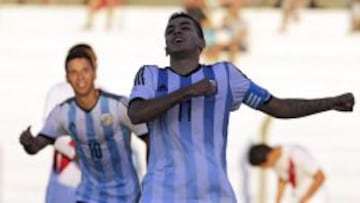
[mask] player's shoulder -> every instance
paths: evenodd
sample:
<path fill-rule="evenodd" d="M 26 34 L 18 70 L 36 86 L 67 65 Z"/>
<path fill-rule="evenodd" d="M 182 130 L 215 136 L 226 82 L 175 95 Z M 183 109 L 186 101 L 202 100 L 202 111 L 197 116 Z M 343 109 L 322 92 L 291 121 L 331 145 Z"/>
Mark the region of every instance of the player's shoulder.
<path fill-rule="evenodd" d="M 159 66 L 155 65 L 144 65 L 137 71 L 136 76 L 134 80 L 134 85 L 143 85 L 145 82 L 145 78 L 147 77 L 151 77 L 155 75 L 161 68 Z"/>
<path fill-rule="evenodd" d="M 228 61 L 221 61 L 211 64 L 206 64 L 202 65 L 203 67 L 208 68 L 218 68 L 216 69 L 220 68 L 231 69 L 236 69 L 240 71 L 239 68 L 232 63 Z"/>
<path fill-rule="evenodd" d="M 303 156 L 309 156 L 309 154 L 308 150 L 304 147 L 300 145 L 298 145 L 294 144 L 296 145 L 291 145 L 287 147 L 291 154 L 294 154 L 292 155 L 300 157 Z"/>
<path fill-rule="evenodd" d="M 115 100 L 113 101 L 118 102 L 127 107 L 129 102 L 129 98 L 126 96 L 113 93 L 107 91 L 101 90 L 101 94 L 105 97 L 111 100 Z"/>
<path fill-rule="evenodd" d="M 203 67 L 207 68 L 220 69 L 222 69 L 220 68 L 227 70 L 225 71 L 230 73 L 228 74 L 237 73 L 238 73 L 246 78 L 248 77 L 241 71 L 239 67 L 238 67 L 232 63 L 228 61 L 220 61 L 215 63 L 207 65 L 203 65 Z"/>
<path fill-rule="evenodd" d="M 110 92 L 106 91 L 101 89 L 100 92 L 101 95 L 105 97 L 113 100 L 120 101 L 124 96 Z"/>
<path fill-rule="evenodd" d="M 153 70 L 151 71 L 155 70 L 159 70 L 164 69 L 164 68 L 157 65 L 152 65 L 149 64 L 141 66 L 138 72 L 140 72 L 146 70 Z"/>
<path fill-rule="evenodd" d="M 73 102 L 75 102 L 75 97 L 73 96 L 74 97 L 70 97 L 64 100 L 57 105 L 57 106 L 61 107 L 65 107 L 63 106 L 68 105 L 72 103 Z"/>

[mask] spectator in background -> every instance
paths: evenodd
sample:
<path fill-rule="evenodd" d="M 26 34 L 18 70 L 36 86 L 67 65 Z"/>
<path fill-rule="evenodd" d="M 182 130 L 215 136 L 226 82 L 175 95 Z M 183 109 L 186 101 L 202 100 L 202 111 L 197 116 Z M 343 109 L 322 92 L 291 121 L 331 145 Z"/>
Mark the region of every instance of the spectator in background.
<path fill-rule="evenodd" d="M 116 6 L 121 4 L 121 0 L 89 0 L 88 3 L 88 12 L 87 21 L 84 28 L 87 30 L 91 29 L 93 27 L 94 19 L 95 16 L 97 12 L 104 8 L 106 9 L 106 30 L 111 30 L 113 26 L 113 22 L 114 10 Z"/>
<path fill-rule="evenodd" d="M 202 54 L 207 61 L 215 61 L 219 60 L 220 54 L 222 50 L 222 46 L 219 44 L 217 39 L 218 35 L 217 33 L 218 31 L 215 27 L 212 22 L 207 16 L 202 16 L 204 17 L 200 20 L 200 24 L 203 30 L 206 43 L 206 47 L 204 49 Z"/>
<path fill-rule="evenodd" d="M 283 0 L 282 3 L 282 19 L 280 29 L 280 33 L 284 33 L 287 31 L 289 22 L 291 20 L 297 22 L 300 20 L 299 13 L 300 8 L 304 6 L 305 2 L 305 0 Z"/>
<path fill-rule="evenodd" d="M 277 193 L 275 203 L 286 202 L 290 201 L 282 201 L 287 184 L 291 186 L 293 190 L 293 200 L 289 202 L 304 203 L 324 203 L 328 202 L 327 196 L 324 190 L 325 174 L 315 159 L 301 146 L 276 146 L 272 147 L 265 144 L 258 144 L 250 147 L 248 157 L 251 165 L 263 168 L 272 168 L 278 177 L 277 186 Z"/>
<path fill-rule="evenodd" d="M 206 4 L 205 0 L 183 0 L 183 6 L 184 8 L 186 13 L 199 22 L 203 19 L 207 17 L 206 16 L 204 12 L 204 9 L 207 7 Z"/>
<path fill-rule="evenodd" d="M 224 17 L 222 27 L 221 29 L 223 34 L 222 34 L 224 38 L 223 39 L 220 43 L 221 43 L 225 50 L 229 52 L 229 60 L 233 63 L 235 63 L 239 53 L 239 51 L 246 51 L 247 49 L 247 36 L 248 34 L 247 25 L 245 21 L 242 17 L 239 12 L 239 4 L 236 3 L 228 7 L 227 8 L 226 13 Z"/>
<path fill-rule="evenodd" d="M 356 32 L 356 31 L 360 31 L 360 0 L 350 0 L 350 4 L 351 22 L 351 31 Z"/>

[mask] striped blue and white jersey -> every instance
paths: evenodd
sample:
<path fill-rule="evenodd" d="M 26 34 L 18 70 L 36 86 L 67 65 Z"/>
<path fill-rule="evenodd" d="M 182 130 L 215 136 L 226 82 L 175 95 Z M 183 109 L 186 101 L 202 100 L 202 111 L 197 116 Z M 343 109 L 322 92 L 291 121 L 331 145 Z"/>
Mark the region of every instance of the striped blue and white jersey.
<path fill-rule="evenodd" d="M 133 125 L 127 115 L 127 110 L 128 102 L 127 98 L 100 91 L 100 95 L 96 104 L 91 110 L 87 111 L 78 106 L 74 98 L 69 99 L 54 108 L 47 119 L 43 128 L 40 133 L 54 139 L 63 135 L 71 135 L 75 143 L 75 148 L 79 158 L 79 162 L 82 174 L 82 179 L 77 191 L 77 200 L 89 203 L 134 203 L 138 200 L 140 193 L 139 181 L 131 159 L 130 140 L 131 131 L 140 136 L 146 134 L 148 131 L 145 124 Z"/>
<path fill-rule="evenodd" d="M 226 152 L 228 123 L 230 111 L 237 110 L 242 102 L 256 109 L 270 99 L 271 95 L 264 89 L 255 84 L 230 63 L 222 62 L 211 65 L 200 66 L 190 74 L 183 76 L 174 72 L 169 68 L 160 68 L 156 66 L 145 66 L 140 69 L 136 76 L 129 102 L 139 99 L 151 99 L 163 96 L 197 82 L 205 78 L 215 80 L 217 84 L 217 93 L 212 96 L 202 96 L 189 99 L 178 104 L 168 110 L 152 121 L 148 123 L 150 134 L 150 153 L 148 169 L 142 184 L 143 190 L 140 203 L 232 203 L 237 201 L 227 176 L 226 167 Z"/>

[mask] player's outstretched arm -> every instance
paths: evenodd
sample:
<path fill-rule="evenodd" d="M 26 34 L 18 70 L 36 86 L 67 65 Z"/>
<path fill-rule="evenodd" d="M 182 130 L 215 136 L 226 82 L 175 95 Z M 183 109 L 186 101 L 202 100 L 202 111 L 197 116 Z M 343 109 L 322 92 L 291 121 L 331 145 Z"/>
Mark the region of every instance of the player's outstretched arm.
<path fill-rule="evenodd" d="M 134 124 L 144 123 L 152 120 L 158 116 L 165 111 L 169 109 L 180 102 L 193 97 L 210 95 L 216 92 L 216 84 L 210 80 L 204 79 L 187 87 L 180 89 L 165 96 L 153 99 L 145 100 L 140 100 L 142 99 L 132 101 L 129 106 L 128 111 L 128 115 L 131 120 Z"/>
<path fill-rule="evenodd" d="M 34 137 L 31 132 L 30 125 L 26 130 L 21 133 L 19 140 L 21 145 L 23 145 L 24 149 L 27 153 L 32 155 L 35 154 L 49 144 L 53 144 L 53 140 L 44 136 L 40 135 Z"/>
<path fill-rule="evenodd" d="M 346 93 L 341 95 L 333 97 L 329 97 L 317 99 L 281 99 L 274 97 L 270 99 L 270 101 L 263 105 L 260 110 L 274 117 L 279 118 L 295 118 L 307 116 L 313 114 L 330 110 L 334 110 L 346 112 L 350 112 L 353 111 L 353 107 L 355 103 L 354 97 L 352 93 Z"/>

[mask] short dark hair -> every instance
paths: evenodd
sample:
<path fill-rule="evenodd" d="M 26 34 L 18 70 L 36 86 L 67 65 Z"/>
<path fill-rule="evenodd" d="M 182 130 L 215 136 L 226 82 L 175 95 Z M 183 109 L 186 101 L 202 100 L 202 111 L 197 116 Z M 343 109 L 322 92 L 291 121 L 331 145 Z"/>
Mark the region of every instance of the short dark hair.
<path fill-rule="evenodd" d="M 68 53 L 81 50 L 91 50 L 93 51 L 92 47 L 88 44 L 84 43 L 78 43 L 80 44 L 76 44 L 71 47 L 68 52 Z"/>
<path fill-rule="evenodd" d="M 267 155 L 272 151 L 272 148 L 265 144 L 258 144 L 250 147 L 248 155 L 249 163 L 254 166 L 259 166 L 266 162 Z"/>
<path fill-rule="evenodd" d="M 169 22 L 174 19 L 177 18 L 182 17 L 190 19 L 194 24 L 196 28 L 197 33 L 200 38 L 204 40 L 205 39 L 204 36 L 202 28 L 199 22 L 192 17 L 188 14 L 183 12 L 175 12 L 177 13 L 173 13 L 169 18 L 168 22 Z"/>
<path fill-rule="evenodd" d="M 73 51 L 68 53 L 68 54 L 65 60 L 65 69 L 67 72 L 68 68 L 68 63 L 72 60 L 78 58 L 83 58 L 87 59 L 92 67 L 93 68 L 95 68 L 95 66 L 94 62 L 92 58 L 86 50 L 75 50 Z"/>

